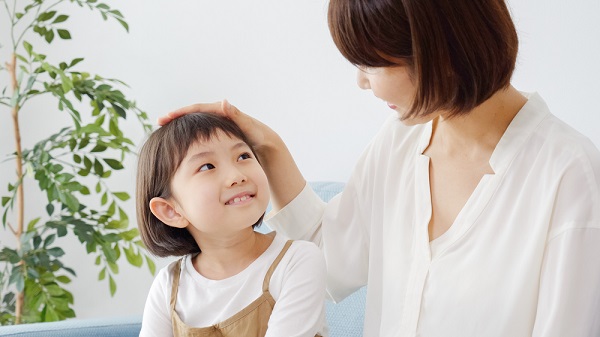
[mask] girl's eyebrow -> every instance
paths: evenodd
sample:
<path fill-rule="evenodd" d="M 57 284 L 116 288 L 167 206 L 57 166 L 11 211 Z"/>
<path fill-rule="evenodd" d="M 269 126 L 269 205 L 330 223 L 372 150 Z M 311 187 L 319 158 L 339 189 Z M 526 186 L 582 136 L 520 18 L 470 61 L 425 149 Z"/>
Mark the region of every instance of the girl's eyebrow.
<path fill-rule="evenodd" d="M 210 155 L 214 153 L 214 151 L 202 151 L 191 156 L 187 161 L 189 163 L 194 161 L 199 160 Z M 249 148 L 249 145 L 242 141 L 240 141 L 232 146 L 230 150 L 236 150 L 240 148 Z"/>
<path fill-rule="evenodd" d="M 242 141 L 239 142 L 234 145 L 233 145 L 231 149 L 234 150 L 245 147 L 248 148 L 249 148 L 249 145 Z"/>

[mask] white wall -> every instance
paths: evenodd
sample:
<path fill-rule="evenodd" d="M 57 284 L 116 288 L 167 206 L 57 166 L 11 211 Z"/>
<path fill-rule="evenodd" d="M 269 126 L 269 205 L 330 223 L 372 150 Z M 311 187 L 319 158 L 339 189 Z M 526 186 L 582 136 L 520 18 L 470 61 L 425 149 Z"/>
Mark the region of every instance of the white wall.
<path fill-rule="evenodd" d="M 355 87 L 355 69 L 339 55 L 330 39 L 326 24 L 326 0 L 203 1 L 193 0 L 131 0 L 107 2 L 123 12 L 132 28 L 128 35 L 115 23 L 105 23 L 96 15 L 79 8 L 68 22 L 74 41 L 52 45 L 52 52 L 61 60 L 82 56 L 86 58 L 80 69 L 123 80 L 132 87 L 127 91 L 153 119 L 175 108 L 196 102 L 228 99 L 244 111 L 272 126 L 284 138 L 308 180 L 346 180 L 356 159 L 390 111 L 384 103 Z M 573 2 L 550 0 L 511 1 L 513 14 L 520 33 L 521 51 L 514 79 L 515 87 L 525 91 L 539 91 L 555 114 L 590 138 L 600 147 L 600 110 L 597 105 L 600 88 L 600 2 L 596 0 L 580 0 Z M 75 295 L 75 309 L 79 317 L 92 317 L 141 314 L 145 297 L 152 280 L 147 270 L 139 270 L 123 264 L 117 278 L 118 290 L 115 298 L 110 298 L 107 283 L 97 281 L 97 269 L 74 240 L 62 240 L 68 255 L 65 262 L 79 272 L 79 276 L 69 287 Z M 25 108 L 21 116 L 25 146 L 31 145 L 41 135 L 48 135 L 68 120 L 52 106 L 40 101 Z M 13 152 L 12 130 L 8 110 L 0 106 L 0 154 Z M 135 161 L 131 159 L 127 171 L 115 176 L 112 185 L 134 193 Z M 0 162 L 0 191 L 4 191 L 14 174 L 12 165 Z M 131 136 L 136 142 L 143 139 L 142 132 L 132 124 Z M 0 245 L 10 244 L 9 232 L 0 232 Z M 29 218 L 37 216 L 36 205 L 27 208 Z M 1 43 L 7 43 L 3 26 L 0 30 Z M 6 58 L 6 47 L 0 50 L 2 63 Z M 30 182 L 26 193 L 36 196 Z M 133 202 L 127 206 L 133 219 Z M 3 87 L 7 80 L 2 72 L 1 82 Z M 167 262 L 163 260 L 157 263 L 162 266 Z"/>

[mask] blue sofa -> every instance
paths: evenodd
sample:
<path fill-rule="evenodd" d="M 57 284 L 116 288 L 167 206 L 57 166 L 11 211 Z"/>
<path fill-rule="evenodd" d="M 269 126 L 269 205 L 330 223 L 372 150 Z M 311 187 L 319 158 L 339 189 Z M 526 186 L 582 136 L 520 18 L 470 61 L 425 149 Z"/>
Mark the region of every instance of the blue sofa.
<path fill-rule="evenodd" d="M 74 319 L 58 322 L 28 324 L 0 327 L 0 336 L 41 337 L 89 337 L 135 337 L 139 335 L 141 320 L 140 315 L 130 317 L 117 317 L 94 319 Z M 366 294 L 366 288 L 364 287 L 342 301 L 336 304 L 330 302 L 326 303 L 326 314 L 329 327 L 329 337 L 362 337 Z M 336 182 L 311 182 L 312 187 L 326 202 L 342 190 L 344 184 Z"/>

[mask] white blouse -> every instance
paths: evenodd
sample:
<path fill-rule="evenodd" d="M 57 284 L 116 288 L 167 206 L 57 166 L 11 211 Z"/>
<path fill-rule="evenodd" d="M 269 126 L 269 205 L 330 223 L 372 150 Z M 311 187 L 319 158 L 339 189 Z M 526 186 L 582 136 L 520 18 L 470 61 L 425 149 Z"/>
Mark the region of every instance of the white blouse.
<path fill-rule="evenodd" d="M 294 336 L 299 337 L 314 337 L 317 332 L 327 337 L 325 322 L 325 267 L 321 251 L 311 242 L 295 241 L 290 247 L 273 273 L 268 289 L 276 303 L 270 318 L 266 337 Z M 277 234 L 265 252 L 240 273 L 222 280 L 207 279 L 196 271 L 191 260 L 191 255 L 186 256 L 181 266 L 181 275 L 177 297 L 176 310 L 180 317 L 190 327 L 206 327 L 223 321 L 240 311 L 261 295 L 263 280 L 269 268 L 281 251 L 287 240 L 283 235 Z M 171 286 L 173 279 L 173 270 L 176 260 L 159 271 L 152 285 L 146 301 L 142 322 L 140 337 L 166 337 L 173 336 L 170 309 Z"/>
<path fill-rule="evenodd" d="M 308 186 L 288 205 L 270 219 L 269 225 L 292 237 L 312 240 L 324 250 L 328 272 L 328 291 L 333 300 L 340 300 L 368 282 L 364 335 L 368 337 L 425 336 L 500 336 L 504 337 L 535 336 L 600 336 L 600 152 L 590 141 L 552 115 L 539 95 L 530 93 L 526 104 L 513 120 L 493 152 L 489 163 L 495 173 L 484 176 L 447 232 L 429 243 L 428 231 L 431 209 L 429 178 L 429 158 L 422 154 L 430 142 L 432 123 L 410 127 L 403 125 L 395 115 L 391 116 L 361 157 L 344 191 L 326 206 Z"/>

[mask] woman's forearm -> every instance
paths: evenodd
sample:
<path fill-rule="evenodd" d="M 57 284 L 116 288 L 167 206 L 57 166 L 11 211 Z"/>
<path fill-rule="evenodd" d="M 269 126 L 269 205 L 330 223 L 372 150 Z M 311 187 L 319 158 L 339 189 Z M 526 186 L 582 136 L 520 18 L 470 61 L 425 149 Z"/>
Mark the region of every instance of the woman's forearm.
<path fill-rule="evenodd" d="M 271 192 L 271 199 L 273 210 L 278 211 L 294 199 L 302 190 L 305 186 L 306 182 L 287 147 L 279 135 L 272 131 L 269 135 L 267 140 L 263 143 L 255 148 L 262 166 L 268 178 Z"/>

